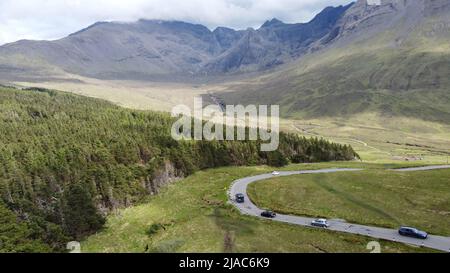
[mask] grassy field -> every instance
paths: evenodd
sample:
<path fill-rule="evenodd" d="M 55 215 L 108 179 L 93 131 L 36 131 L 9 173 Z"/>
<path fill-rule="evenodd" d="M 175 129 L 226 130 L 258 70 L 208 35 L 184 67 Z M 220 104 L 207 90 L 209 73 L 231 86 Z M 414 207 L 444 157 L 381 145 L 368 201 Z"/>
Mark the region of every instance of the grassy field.
<path fill-rule="evenodd" d="M 62 81 L 26 82 L 14 82 L 15 86 L 38 87 L 60 90 L 90 97 L 104 99 L 123 107 L 134 109 L 170 112 L 175 105 L 184 104 L 193 107 L 194 97 L 203 95 L 210 91 L 217 91 L 222 90 L 220 86 L 199 86 L 192 84 L 164 83 L 133 81 L 125 81 L 103 80 L 88 78 L 74 75 L 70 75 Z"/>
<path fill-rule="evenodd" d="M 226 192 L 232 182 L 239 178 L 271 171 L 270 167 L 244 167 L 240 168 L 225 168 L 203 171 L 168 187 L 160 195 L 152 197 L 145 204 L 119 211 L 108 218 L 107 226 L 103 231 L 90 237 L 82 243 L 82 251 L 87 252 L 145 252 L 147 245 L 150 252 L 309 252 L 369 252 L 366 248 L 370 238 L 318 230 L 261 220 L 239 214 L 231 205 L 227 204 Z M 400 165 L 375 165 L 349 162 L 351 163 L 332 163 L 288 166 L 285 170 L 312 169 L 332 167 L 368 167 L 375 168 L 396 167 Z M 388 242 L 382 242 L 382 252 L 427 252 L 430 250 L 410 247 L 400 244 Z"/>
<path fill-rule="evenodd" d="M 360 155 L 363 161 L 375 163 L 399 163 L 416 162 L 420 164 L 448 164 L 450 152 L 450 126 L 445 124 L 429 122 L 410 118 L 384 118 L 379 115 L 374 113 L 357 116 L 350 119 L 335 118 L 331 119 L 297 120 L 289 120 L 285 119 L 281 121 L 281 130 L 293 132 L 306 136 L 315 137 L 322 137 L 334 142 L 352 145 L 352 146 Z"/>
<path fill-rule="evenodd" d="M 415 226 L 434 234 L 450 236 L 450 170 L 437 170 L 433 171 L 401 173 L 382 169 L 369 169 L 361 172 L 351 173 L 317 174 L 275 178 L 250 185 L 249 194 L 254 202 L 261 207 L 267 207 L 281 213 L 310 216 L 311 217 L 323 217 L 331 219 L 342 219 L 355 223 L 396 228 L 402 225 Z"/>

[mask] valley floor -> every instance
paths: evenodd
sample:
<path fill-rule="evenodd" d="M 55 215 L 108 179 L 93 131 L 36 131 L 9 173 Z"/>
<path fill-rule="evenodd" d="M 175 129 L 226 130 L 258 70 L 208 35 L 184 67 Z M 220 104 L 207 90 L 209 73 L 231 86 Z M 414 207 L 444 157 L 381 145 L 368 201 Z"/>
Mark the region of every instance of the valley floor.
<path fill-rule="evenodd" d="M 421 120 L 408 117 L 399 117 L 383 116 L 378 113 L 367 112 L 347 117 L 326 117 L 310 119 L 293 118 L 281 120 L 281 130 L 288 131 L 311 137 L 322 137 L 338 143 L 350 144 L 361 156 L 363 161 L 380 163 L 395 162 L 419 162 L 423 164 L 447 164 L 450 156 L 450 124 L 446 124 Z M 212 93 L 227 92 L 233 90 L 235 82 L 199 84 L 163 83 L 128 81 L 110 81 L 87 78 L 68 74 L 66 78 L 60 81 L 40 82 L 14 82 L 15 85 L 28 87 L 33 86 L 61 90 L 86 96 L 107 100 L 127 108 L 143 110 L 153 110 L 170 112 L 175 105 L 183 104 L 192 107 L 195 96 L 207 96 Z"/>
<path fill-rule="evenodd" d="M 302 120 L 288 119 L 282 120 L 281 128 L 285 131 L 295 132 L 305 136 L 324 138 L 339 143 L 351 145 L 358 153 L 364 162 L 385 163 L 401 163 L 414 162 L 418 164 L 449 164 L 450 154 L 450 125 L 439 123 L 430 122 L 404 117 L 391 118 L 384 117 L 374 113 L 367 113 L 349 118 L 327 118 L 307 120 Z"/>

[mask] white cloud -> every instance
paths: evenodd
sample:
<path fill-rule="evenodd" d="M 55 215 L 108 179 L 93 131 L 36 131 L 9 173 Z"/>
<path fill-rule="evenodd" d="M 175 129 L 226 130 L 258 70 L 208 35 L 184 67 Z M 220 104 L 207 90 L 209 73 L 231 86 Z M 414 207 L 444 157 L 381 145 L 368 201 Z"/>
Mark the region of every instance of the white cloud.
<path fill-rule="evenodd" d="M 275 17 L 287 22 L 304 22 L 309 20 L 321 10 L 327 6 L 344 4 L 348 4 L 352 0 L 130 0 L 126 1 L 120 0 L 0 0 L 0 44 L 11 42 L 21 39 L 58 39 L 98 21 L 134 21 L 141 18 L 154 19 L 179 20 L 203 24 L 211 28 L 222 26 L 237 28 L 258 27 L 266 20 Z"/>

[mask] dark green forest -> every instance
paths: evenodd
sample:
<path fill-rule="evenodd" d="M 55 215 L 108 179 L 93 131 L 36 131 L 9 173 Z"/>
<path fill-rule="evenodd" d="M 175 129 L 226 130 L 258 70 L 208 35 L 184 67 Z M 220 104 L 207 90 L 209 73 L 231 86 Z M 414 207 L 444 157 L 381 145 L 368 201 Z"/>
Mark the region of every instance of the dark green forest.
<path fill-rule="evenodd" d="M 105 216 L 113 210 L 138 203 L 151 194 L 157 194 L 159 189 L 168 183 L 203 169 L 225 166 L 262 165 L 282 166 L 291 163 L 350 160 L 358 156 L 350 146 L 335 144 L 322 139 L 309 139 L 292 134 L 281 134 L 279 151 L 273 152 L 260 152 L 258 141 L 174 141 L 170 135 L 170 129 L 175 120 L 165 113 L 149 112 L 125 109 L 104 101 L 51 90 L 33 88 L 25 90 L 0 87 L 0 252 L 63 252 L 67 242 L 80 239 L 101 229 L 105 222 Z"/>

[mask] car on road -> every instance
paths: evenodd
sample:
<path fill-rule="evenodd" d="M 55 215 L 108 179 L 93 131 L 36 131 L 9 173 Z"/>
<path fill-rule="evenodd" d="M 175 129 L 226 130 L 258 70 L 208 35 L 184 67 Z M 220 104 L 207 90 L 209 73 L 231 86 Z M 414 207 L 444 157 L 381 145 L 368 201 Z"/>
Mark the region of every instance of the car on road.
<path fill-rule="evenodd" d="M 428 237 L 428 233 L 419 230 L 415 228 L 409 227 L 401 227 L 399 230 L 399 234 L 402 236 L 411 237 L 421 239 L 427 239 Z"/>
<path fill-rule="evenodd" d="M 245 203 L 245 195 L 241 193 L 237 193 L 239 194 L 236 194 L 235 199 L 237 203 Z"/>
<path fill-rule="evenodd" d="M 263 211 L 261 214 L 262 217 L 269 218 L 274 218 L 276 217 L 276 213 L 272 211 L 266 210 L 267 211 Z"/>
<path fill-rule="evenodd" d="M 313 221 L 312 221 L 311 225 L 315 227 L 327 228 L 330 227 L 330 226 L 327 220 L 325 219 L 317 219 Z"/>
<path fill-rule="evenodd" d="M 281 172 L 275 171 L 271 173 L 273 174 L 272 175 L 276 176 L 281 174 L 279 173 Z"/>

